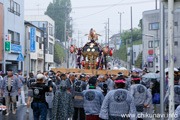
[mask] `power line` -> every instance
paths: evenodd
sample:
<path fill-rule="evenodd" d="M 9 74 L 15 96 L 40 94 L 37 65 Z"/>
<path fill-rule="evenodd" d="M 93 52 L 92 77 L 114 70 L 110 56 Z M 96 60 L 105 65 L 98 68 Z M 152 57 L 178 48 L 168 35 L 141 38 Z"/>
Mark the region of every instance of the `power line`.
<path fill-rule="evenodd" d="M 114 4 L 111 6 L 100 11 L 95 13 L 89 14 L 89 15 L 77 18 L 73 19 L 75 20 L 84 18 L 98 14 L 107 10 L 111 8 L 112 7 L 117 6 L 117 4 L 125 0 L 122 0 L 116 4 Z"/>
<path fill-rule="evenodd" d="M 85 9 L 94 8 L 107 7 L 117 6 L 128 5 L 139 4 L 146 3 L 150 3 L 155 1 L 149 0 L 143 0 L 145 1 L 133 2 L 123 3 L 117 4 L 103 5 L 89 6 L 84 6 L 76 7 L 72 7 L 72 9 Z M 25 11 L 34 11 L 38 10 L 43 11 L 48 9 L 46 8 L 41 8 L 37 9 L 25 9 Z M 60 9 L 64 9 L 64 7 L 60 8 L 54 8 L 58 10 Z"/>

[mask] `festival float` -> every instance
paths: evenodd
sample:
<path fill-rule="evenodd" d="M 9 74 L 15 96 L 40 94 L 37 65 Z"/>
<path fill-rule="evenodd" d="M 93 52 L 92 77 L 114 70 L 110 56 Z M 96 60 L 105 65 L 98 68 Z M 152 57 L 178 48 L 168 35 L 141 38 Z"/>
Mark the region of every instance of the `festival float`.
<path fill-rule="evenodd" d="M 86 43 L 82 48 L 78 48 L 75 46 L 71 45 L 70 49 L 70 53 L 72 54 L 75 53 L 76 55 L 76 69 L 57 68 L 52 68 L 52 70 L 56 71 L 60 71 L 65 73 L 70 72 L 82 73 L 89 74 L 97 75 L 98 74 L 116 74 L 120 72 L 124 73 L 126 75 L 130 72 L 127 70 L 114 70 L 108 69 L 107 61 L 107 57 L 113 55 L 113 49 L 110 49 L 109 46 L 103 47 L 97 42 L 98 40 L 98 36 L 102 36 L 99 34 L 97 34 L 95 30 L 91 29 L 89 34 L 84 35 L 89 37 L 88 38 L 89 42 Z"/>

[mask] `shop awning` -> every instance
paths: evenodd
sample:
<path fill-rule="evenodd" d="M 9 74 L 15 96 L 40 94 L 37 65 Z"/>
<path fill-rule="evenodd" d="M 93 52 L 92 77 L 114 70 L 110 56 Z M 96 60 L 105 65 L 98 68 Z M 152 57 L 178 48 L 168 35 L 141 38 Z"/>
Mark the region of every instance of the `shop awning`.
<path fill-rule="evenodd" d="M 165 61 L 168 61 L 168 57 L 165 57 Z M 175 57 L 177 56 L 174 56 L 174 60 L 175 62 L 177 58 Z"/>
<path fill-rule="evenodd" d="M 153 56 L 148 56 L 147 58 L 147 62 L 153 62 Z"/>

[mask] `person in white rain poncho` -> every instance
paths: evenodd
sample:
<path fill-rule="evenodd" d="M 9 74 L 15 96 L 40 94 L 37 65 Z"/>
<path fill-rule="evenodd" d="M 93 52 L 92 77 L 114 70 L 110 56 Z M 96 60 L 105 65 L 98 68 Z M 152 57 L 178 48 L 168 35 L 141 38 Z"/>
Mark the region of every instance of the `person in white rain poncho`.
<path fill-rule="evenodd" d="M 178 77 L 174 77 L 174 97 L 175 107 L 176 109 L 179 104 L 180 106 L 180 87 L 178 83 L 179 83 L 179 78 Z M 169 89 L 168 89 L 165 96 L 164 100 L 165 104 L 169 104 L 169 99 L 168 101 L 169 95 Z"/>
<path fill-rule="evenodd" d="M 115 83 L 116 89 L 109 92 L 108 93 L 105 98 L 102 105 L 100 114 L 100 118 L 107 120 L 128 120 L 127 114 L 131 115 L 130 118 L 130 120 L 136 120 L 136 110 L 134 102 L 134 98 L 133 97 L 129 91 L 125 90 L 126 83 L 124 79 L 119 79 L 121 80 L 116 80 Z"/>

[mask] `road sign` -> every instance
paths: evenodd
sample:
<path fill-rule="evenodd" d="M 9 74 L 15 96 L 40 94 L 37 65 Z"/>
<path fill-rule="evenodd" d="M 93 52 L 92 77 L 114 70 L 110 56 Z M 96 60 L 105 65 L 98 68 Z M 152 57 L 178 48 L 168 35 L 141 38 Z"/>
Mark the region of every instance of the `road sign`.
<path fill-rule="evenodd" d="M 5 41 L 5 51 L 6 53 L 10 53 L 11 51 L 11 42 L 9 41 Z"/>
<path fill-rule="evenodd" d="M 24 61 L 24 58 L 22 54 L 20 53 L 18 57 L 17 56 L 17 61 Z"/>
<path fill-rule="evenodd" d="M 11 51 L 11 34 L 6 34 L 4 38 L 5 40 L 5 44 L 4 42 L 5 47 L 5 51 L 6 53 L 10 53 Z"/>
<path fill-rule="evenodd" d="M 31 28 L 30 37 L 30 52 L 35 52 L 35 48 L 36 36 L 36 28 Z"/>
<path fill-rule="evenodd" d="M 5 37 L 5 41 L 11 41 L 11 34 L 6 34 Z"/>
<path fill-rule="evenodd" d="M 22 46 L 20 45 L 11 44 L 11 52 L 20 53 L 22 52 Z"/>

